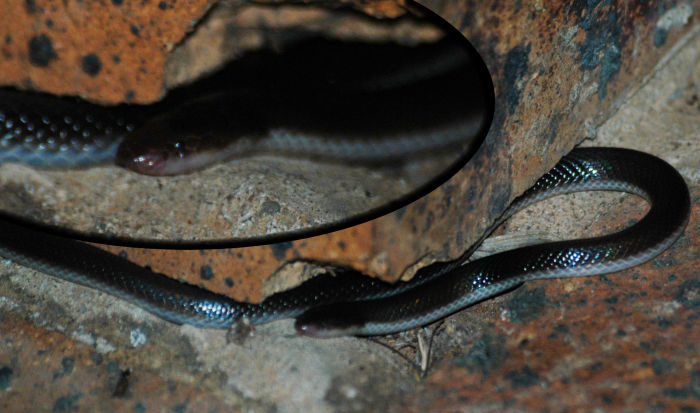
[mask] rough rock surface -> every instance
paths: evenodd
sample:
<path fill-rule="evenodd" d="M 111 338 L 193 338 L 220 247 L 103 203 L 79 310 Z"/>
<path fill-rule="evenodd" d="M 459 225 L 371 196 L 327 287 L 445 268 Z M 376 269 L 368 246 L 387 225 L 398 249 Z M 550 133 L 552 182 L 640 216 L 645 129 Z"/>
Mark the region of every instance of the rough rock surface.
<path fill-rule="evenodd" d="M 474 185 L 476 167 L 504 171 L 491 178 L 498 189 L 485 189 L 482 196 L 502 207 L 585 134 L 596 145 L 620 145 L 657 154 L 677 166 L 690 185 L 693 208 L 688 230 L 670 250 L 643 266 L 601 277 L 533 282 L 513 292 L 471 308 L 447 320 L 436 335 L 428 371 L 422 374 L 394 353 L 374 342 L 356 339 L 319 341 L 285 337 L 289 327 L 283 323 L 260 329 L 242 346 L 226 342 L 225 333 L 171 325 L 119 300 L 4 262 L 0 275 L 0 406 L 7 411 L 45 410 L 226 411 L 362 411 L 379 408 L 390 411 L 417 411 L 644 410 L 695 411 L 699 409 L 698 312 L 700 216 L 698 111 L 699 33 L 695 20 L 700 4 L 665 2 L 650 9 L 615 3 L 592 6 L 547 6 L 510 4 L 485 10 L 453 2 L 430 5 L 469 35 L 491 65 L 500 106 L 491 140 L 478 159 L 433 195 L 398 214 L 327 236 L 284 245 L 222 252 L 232 257 L 233 265 L 199 252 L 161 252 L 159 266 L 190 270 L 199 284 L 209 281 L 225 290 L 231 283 L 254 299 L 264 287 L 261 278 L 240 276 L 241 282 L 225 283 L 227 275 L 252 263 L 272 273 L 281 262 L 313 250 L 344 263 L 351 255 L 391 272 L 401 273 L 394 254 L 421 257 L 431 250 L 436 258 L 456 254 L 472 236 L 452 234 L 444 228 L 461 228 L 465 223 L 448 214 L 480 201 L 434 209 L 447 193 L 454 203 Z M 531 211 L 520 228 L 534 228 L 535 220 L 543 220 L 548 228 L 573 224 L 586 232 L 606 232 L 626 225 L 644 208 L 635 199 L 585 196 L 575 197 L 588 203 L 558 217 Z M 385 340 L 414 360 L 421 358 L 413 350 L 415 332 Z M 466 212 L 466 216 L 483 229 L 499 212 Z M 388 237 L 381 222 L 393 222 L 407 232 L 394 235 L 396 242 L 373 244 Z M 416 218 L 421 212 L 430 216 L 430 225 Z M 590 225 L 581 211 L 591 211 Z M 129 251 L 129 257 L 138 258 L 139 251 Z"/>

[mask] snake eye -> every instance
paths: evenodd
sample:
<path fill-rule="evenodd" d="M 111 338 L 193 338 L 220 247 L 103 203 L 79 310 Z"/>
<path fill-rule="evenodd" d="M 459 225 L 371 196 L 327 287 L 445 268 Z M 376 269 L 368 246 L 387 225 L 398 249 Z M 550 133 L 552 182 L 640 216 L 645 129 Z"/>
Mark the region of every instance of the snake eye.
<path fill-rule="evenodd" d="M 182 158 L 186 157 L 189 153 L 190 152 L 187 147 L 186 143 L 181 142 L 183 141 L 177 140 L 179 141 L 175 141 L 172 145 L 172 151 L 175 155 L 178 158 Z"/>

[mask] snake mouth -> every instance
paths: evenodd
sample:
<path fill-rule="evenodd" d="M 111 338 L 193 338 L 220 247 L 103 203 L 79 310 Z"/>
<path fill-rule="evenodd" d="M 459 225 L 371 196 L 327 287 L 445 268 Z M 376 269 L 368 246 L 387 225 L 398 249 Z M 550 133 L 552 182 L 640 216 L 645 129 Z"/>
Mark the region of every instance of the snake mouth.
<path fill-rule="evenodd" d="M 356 302 L 345 302 L 331 304 L 325 305 L 308 310 L 296 318 L 294 325 L 297 335 L 318 338 L 332 338 L 353 335 L 362 335 L 366 322 L 362 315 L 361 307 L 358 307 Z"/>
<path fill-rule="evenodd" d="M 117 153 L 116 162 L 119 166 L 141 174 L 153 176 L 169 176 L 189 174 L 203 169 L 212 163 L 225 161 L 228 155 L 225 151 L 207 150 L 193 151 L 177 145 L 169 145 L 165 147 L 141 148 L 135 151 L 133 146 L 121 145 Z"/>
<path fill-rule="evenodd" d="M 164 173 L 167 169 L 169 155 L 163 151 L 151 151 L 134 154 L 123 145 L 121 145 L 117 153 L 116 164 L 122 167 L 141 174 L 154 176 L 167 175 L 167 173 Z"/>

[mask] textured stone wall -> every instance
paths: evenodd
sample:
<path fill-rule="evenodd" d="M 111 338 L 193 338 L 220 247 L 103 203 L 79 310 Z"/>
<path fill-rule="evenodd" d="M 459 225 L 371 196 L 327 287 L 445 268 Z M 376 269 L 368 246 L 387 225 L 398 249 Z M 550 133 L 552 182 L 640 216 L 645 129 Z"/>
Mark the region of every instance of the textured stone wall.
<path fill-rule="evenodd" d="M 431 193 L 396 212 L 347 229 L 307 239 L 255 247 L 202 252 L 128 249 L 128 257 L 155 269 L 240 299 L 260 299 L 266 281 L 285 263 L 299 259 L 347 265 L 386 279 L 409 277 L 418 267 L 436 260 L 454 258 L 467 248 L 512 200 L 583 138 L 594 136 L 597 128 L 637 86 L 657 61 L 686 30 L 691 5 L 674 1 L 652 2 L 499 2 L 431 1 L 424 4 L 453 25 L 469 39 L 485 59 L 493 77 L 496 94 L 496 114 L 486 142 L 473 159 L 450 180 Z M 370 37 L 405 41 L 431 37 L 431 30 L 404 20 L 402 6 L 383 2 L 363 6 L 379 21 L 363 17 L 335 17 L 318 7 L 264 8 L 253 10 L 243 3 L 228 3 L 226 7 L 213 9 L 206 1 L 112 2 L 4 1 L 1 27 L 3 38 L 0 83 L 64 94 L 75 94 L 102 102 L 149 102 L 161 97 L 166 89 L 220 64 L 222 60 L 241 50 L 259 45 L 263 41 L 245 30 L 255 24 L 270 28 L 306 27 L 340 36 L 349 36 L 340 28 L 356 24 L 365 24 Z M 187 46 L 190 38 L 194 45 L 211 44 L 210 48 Z M 193 49 L 203 51 L 194 58 Z"/>

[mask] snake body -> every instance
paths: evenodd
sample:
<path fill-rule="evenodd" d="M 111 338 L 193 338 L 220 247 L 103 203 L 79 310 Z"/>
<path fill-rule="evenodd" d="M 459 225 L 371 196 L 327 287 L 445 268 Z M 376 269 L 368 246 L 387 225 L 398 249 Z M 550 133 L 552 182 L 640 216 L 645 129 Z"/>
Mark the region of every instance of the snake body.
<path fill-rule="evenodd" d="M 411 281 L 391 284 L 367 277 L 350 269 L 338 268 L 333 275 L 317 276 L 295 288 L 272 295 L 260 304 L 241 303 L 194 286 L 179 282 L 87 244 L 34 230 L 5 220 L 0 221 L 0 254 L 18 263 L 66 280 L 104 291 L 131 302 L 171 322 L 214 328 L 225 328 L 245 318 L 254 325 L 284 318 L 296 318 L 297 333 L 321 337 L 343 335 L 379 335 L 405 330 L 430 323 L 472 304 L 510 289 L 528 280 L 601 274 L 629 268 L 652 258 L 670 246 L 682 232 L 688 220 L 690 207 L 689 193 L 686 184 L 675 169 L 659 158 L 633 150 L 610 148 L 578 148 L 565 157 L 507 209 L 502 219 L 532 203 L 553 195 L 575 191 L 604 190 L 631 192 L 647 199 L 651 206 L 645 218 L 621 232 L 594 238 L 550 243 L 520 248 L 465 263 L 466 255 L 452 261 L 433 264 L 420 270 Z"/>
<path fill-rule="evenodd" d="M 61 98 L 33 92 L 22 92 L 5 88 L 0 90 L 0 163 L 13 162 L 27 164 L 35 167 L 64 168 L 85 167 L 113 162 L 119 146 L 124 139 L 142 121 L 138 111 L 126 107 L 108 108 L 71 98 Z"/>

